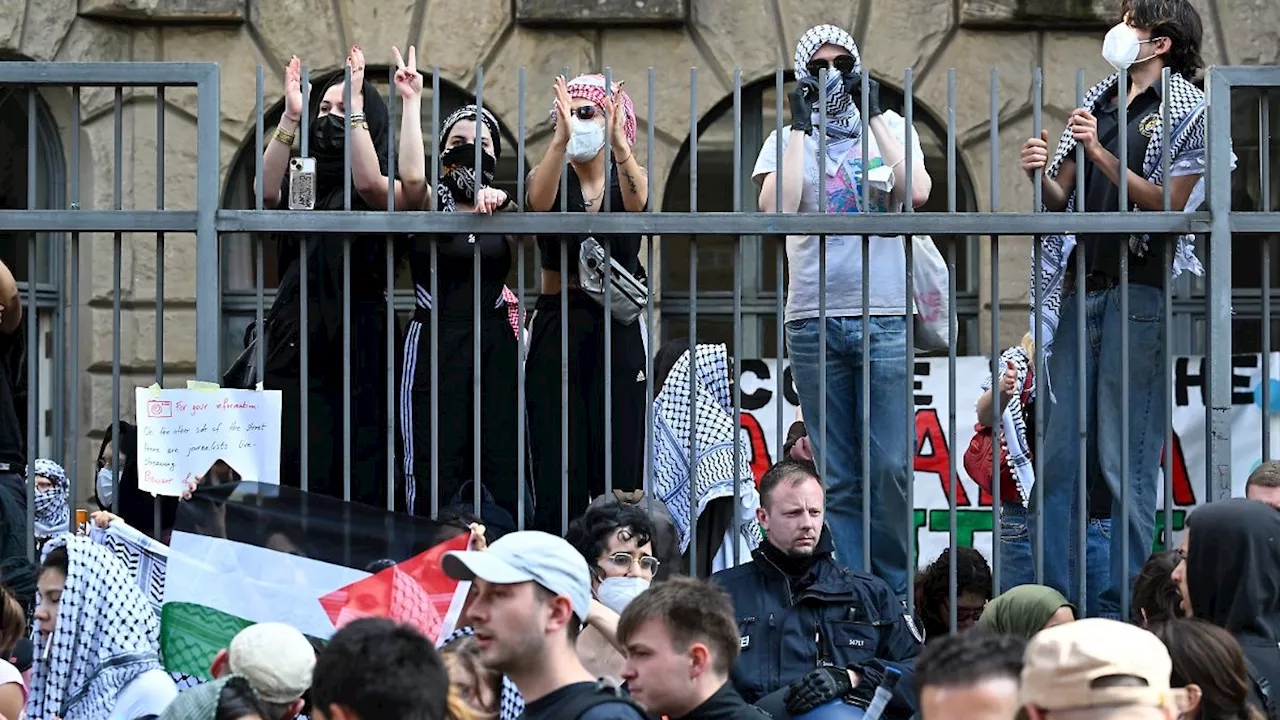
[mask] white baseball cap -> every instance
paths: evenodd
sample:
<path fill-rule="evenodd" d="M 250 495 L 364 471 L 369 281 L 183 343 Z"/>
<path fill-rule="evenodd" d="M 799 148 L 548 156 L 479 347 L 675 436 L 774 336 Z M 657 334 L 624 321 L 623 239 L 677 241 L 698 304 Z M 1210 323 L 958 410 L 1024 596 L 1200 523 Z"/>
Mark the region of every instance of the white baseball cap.
<path fill-rule="evenodd" d="M 573 546 L 561 537 L 538 531 L 520 531 L 506 534 L 482 551 L 450 551 L 443 557 L 442 566 L 447 575 L 456 580 L 467 581 L 477 578 L 493 584 L 506 585 L 534 582 L 554 594 L 568 597 L 580 622 L 585 622 L 589 611 L 591 596 L 591 575 L 586 560 Z"/>
<path fill-rule="evenodd" d="M 287 704 L 299 699 L 311 686 L 316 657 L 314 648 L 302 633 L 291 626 L 276 622 L 256 623 L 242 630 L 233 638 L 228 651 L 228 667 L 231 672 L 245 677 L 249 684 L 263 701 L 275 704 Z"/>

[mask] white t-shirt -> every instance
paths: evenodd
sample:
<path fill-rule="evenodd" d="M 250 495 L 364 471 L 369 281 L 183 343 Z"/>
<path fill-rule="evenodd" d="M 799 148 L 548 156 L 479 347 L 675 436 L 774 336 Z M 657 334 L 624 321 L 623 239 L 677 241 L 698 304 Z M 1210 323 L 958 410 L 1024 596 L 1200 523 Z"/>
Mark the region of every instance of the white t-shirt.
<path fill-rule="evenodd" d="M 10 684 L 17 684 L 22 690 L 24 702 L 28 694 L 28 691 L 20 671 L 8 661 L 0 660 L 0 686 Z M 26 717 L 24 712 L 12 720 L 22 720 Z"/>
<path fill-rule="evenodd" d="M 155 669 L 143 673 L 125 686 L 118 694 L 116 704 L 108 720 L 130 720 L 149 715 L 161 715 L 178 694 L 178 690 L 171 676 L 165 670 Z"/>
<path fill-rule="evenodd" d="M 828 317 L 862 316 L 862 236 L 827 236 L 826 265 L 827 296 L 826 313 Z M 902 237 L 870 236 L 870 277 L 874 280 L 869 289 L 868 306 L 871 315 L 905 315 L 907 306 L 905 294 L 905 256 Z M 815 235 L 805 236 L 789 235 L 786 242 L 789 270 L 785 319 L 789 321 L 819 317 L 818 279 L 819 275 L 820 237 Z M 846 140 L 827 144 L 826 187 L 828 213 L 851 213 L 860 211 L 862 178 L 862 151 L 860 141 Z M 805 137 L 806 149 L 805 182 L 799 212 L 818 212 L 819 142 L 816 132 Z M 777 169 L 777 131 L 770 134 L 759 154 L 753 172 L 757 184 Z M 900 144 L 905 144 L 905 120 L 895 112 L 884 111 L 882 118 Z M 867 127 L 869 167 L 883 165 L 873 131 Z M 911 159 L 923 163 L 924 157 L 918 134 L 913 127 Z M 792 131 L 789 125 L 783 129 L 783 154 Z M 876 212 L 901 212 L 902 205 L 893 208 L 881 207 Z"/>

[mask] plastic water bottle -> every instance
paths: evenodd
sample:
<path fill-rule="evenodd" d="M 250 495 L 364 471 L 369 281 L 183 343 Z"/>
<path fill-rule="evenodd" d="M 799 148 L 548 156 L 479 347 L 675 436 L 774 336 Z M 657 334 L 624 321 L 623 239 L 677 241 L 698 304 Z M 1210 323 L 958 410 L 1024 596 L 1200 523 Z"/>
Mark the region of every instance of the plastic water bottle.
<path fill-rule="evenodd" d="M 876 690 L 872 700 L 866 710 L 863 720 L 880 720 L 893 694 L 894 689 L 902 673 L 894 667 L 886 667 L 886 673 L 881 683 Z"/>

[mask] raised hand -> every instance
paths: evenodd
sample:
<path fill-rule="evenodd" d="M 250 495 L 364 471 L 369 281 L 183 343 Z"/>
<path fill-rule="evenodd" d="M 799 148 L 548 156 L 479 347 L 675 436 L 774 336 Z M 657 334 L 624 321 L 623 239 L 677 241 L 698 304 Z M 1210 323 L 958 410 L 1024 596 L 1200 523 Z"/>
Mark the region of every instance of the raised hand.
<path fill-rule="evenodd" d="M 407 63 L 398 48 L 393 46 L 393 54 L 397 67 L 395 75 L 395 84 L 400 97 L 405 100 L 413 100 L 421 97 L 424 85 L 424 80 L 416 65 L 416 50 L 414 46 L 409 46 Z"/>
<path fill-rule="evenodd" d="M 351 68 L 351 99 L 352 105 L 351 112 L 357 112 L 363 109 L 363 98 L 362 94 L 366 63 L 363 52 L 358 45 L 353 45 L 346 64 Z"/>
<path fill-rule="evenodd" d="M 626 135 L 625 128 L 626 115 L 625 106 L 621 92 L 621 83 L 618 83 L 618 91 L 614 92 L 611 104 L 610 120 L 610 139 L 615 159 L 620 155 L 625 157 L 630 154 L 631 146 Z"/>
<path fill-rule="evenodd" d="M 285 105 L 284 116 L 295 123 L 300 122 L 303 102 L 303 98 L 301 86 L 301 61 L 297 56 L 293 56 L 286 69 L 285 80 Z"/>
<path fill-rule="evenodd" d="M 572 101 L 568 93 L 566 79 L 562 76 L 557 76 L 554 86 L 556 122 L 552 146 L 563 151 L 567 147 L 571 134 Z"/>

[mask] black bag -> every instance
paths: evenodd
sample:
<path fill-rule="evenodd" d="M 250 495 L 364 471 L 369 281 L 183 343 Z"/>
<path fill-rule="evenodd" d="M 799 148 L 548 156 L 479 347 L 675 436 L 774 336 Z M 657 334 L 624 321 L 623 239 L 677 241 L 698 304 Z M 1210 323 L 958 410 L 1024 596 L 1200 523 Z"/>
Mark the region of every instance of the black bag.
<path fill-rule="evenodd" d="M 628 695 L 624 693 L 621 687 L 617 687 L 608 682 L 602 680 L 597 682 L 591 693 L 579 693 L 561 708 L 563 720 L 576 720 L 590 710 L 600 705 L 613 703 L 627 705 L 634 709 L 641 717 L 652 717 Z"/>

